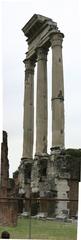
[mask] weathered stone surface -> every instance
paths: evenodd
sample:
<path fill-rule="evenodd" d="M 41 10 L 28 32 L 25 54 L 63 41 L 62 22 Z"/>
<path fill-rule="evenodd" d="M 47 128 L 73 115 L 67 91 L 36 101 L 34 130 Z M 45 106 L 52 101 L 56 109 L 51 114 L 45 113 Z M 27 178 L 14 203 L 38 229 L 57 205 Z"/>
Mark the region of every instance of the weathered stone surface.
<path fill-rule="evenodd" d="M 0 194 L 0 225 L 6 225 L 13 226 L 17 224 L 17 202 L 13 197 L 13 192 L 11 188 L 11 185 L 9 177 L 9 169 L 8 152 L 7 135 L 7 134 L 4 130 L 3 132 L 3 141 L 1 145 L 1 177 Z"/>
<path fill-rule="evenodd" d="M 78 184 L 80 177 L 80 164 L 81 154 L 77 149 L 77 154 L 75 150 L 64 150 L 64 145 L 64 89 L 63 70 L 62 45 L 64 34 L 59 31 L 56 23 L 51 19 L 40 15 L 34 14 L 27 24 L 26 24 L 22 30 L 27 38 L 28 46 L 28 51 L 26 54 L 26 58 L 24 61 L 26 70 L 25 75 L 25 87 L 24 106 L 23 145 L 23 157 L 19 167 L 19 194 L 28 197 L 42 198 L 39 200 L 35 199 L 32 203 L 32 214 L 35 215 L 48 216 L 60 218 L 66 218 L 76 216 L 77 212 Z M 48 113 L 47 104 L 47 53 L 50 47 L 52 47 L 52 143 L 51 152 L 49 156 L 47 153 L 47 126 L 48 120 L 47 111 Z M 33 95 L 34 73 L 34 65 L 37 61 L 37 92 L 36 125 L 36 152 L 34 160 L 32 156 L 33 148 L 33 124 L 34 120 L 33 103 Z M 74 195 L 75 202 L 71 201 L 73 197 L 73 191 L 75 192 Z M 29 206 L 27 203 L 26 210 L 29 211 Z M 29 67 L 29 63 L 31 63 L 31 67 Z"/>
<path fill-rule="evenodd" d="M 9 172 L 9 168 L 8 153 L 7 138 L 7 134 L 4 130 L 3 132 L 3 142 L 1 144 L 1 186 L 4 198 L 6 195 L 7 197 L 8 185 Z"/>
<path fill-rule="evenodd" d="M 33 131 L 34 125 L 34 62 L 31 60 L 25 60 L 25 82 L 24 99 L 24 111 L 23 128 L 23 152 L 22 159 L 25 159 L 32 158 L 33 154 L 33 133 L 34 129 Z"/>
<path fill-rule="evenodd" d="M 61 149 L 57 150 L 56 150 L 54 154 L 48 155 L 49 154 L 44 154 L 36 155 L 34 160 L 32 164 L 31 177 L 31 181 L 29 187 L 29 192 L 30 190 L 30 185 L 31 187 L 31 196 L 37 197 L 37 196 L 41 198 L 40 202 L 39 200 L 39 205 L 36 209 L 36 201 L 32 202 L 33 209 L 35 205 L 36 212 L 35 210 L 35 213 L 39 215 L 38 216 L 43 214 L 47 216 L 65 219 L 66 218 L 76 217 L 77 213 L 78 205 L 77 206 L 78 194 L 78 184 L 80 177 L 79 171 L 80 167 L 79 168 L 81 156 L 81 151 L 68 149 L 67 150 Z M 28 186 L 26 183 L 26 187 L 23 188 L 25 193 L 26 197 L 30 196 L 28 192 Z M 74 202 L 70 201 L 69 203 L 69 200 L 75 200 Z M 58 199 L 55 201 L 52 198 Z M 33 213 L 34 215 L 34 209 L 33 211 L 32 209 Z"/>
<path fill-rule="evenodd" d="M 52 45 L 52 148 L 56 146 L 64 147 L 64 87 L 63 72 L 63 68 L 62 51 L 62 43 L 64 35 L 62 33 L 58 32 L 58 33 L 52 35 L 51 41 Z"/>
<path fill-rule="evenodd" d="M 28 40 L 28 51 L 26 54 L 26 59 L 24 60 L 26 72 L 25 70 L 25 83 L 24 106 L 24 110 L 23 133 L 23 155 L 22 159 L 32 158 L 33 148 L 33 133 L 34 113 L 33 104 L 34 100 L 33 96 L 34 88 L 33 89 L 34 81 L 34 65 L 37 60 L 37 91 L 36 114 L 36 154 L 47 153 L 47 131 L 48 121 L 47 98 L 47 54 L 50 46 L 52 49 L 52 66 L 53 64 L 52 71 L 52 127 L 52 148 L 57 145 L 64 146 L 64 107 L 63 103 L 64 99 L 63 79 L 63 75 L 62 52 L 62 40 L 64 36 L 58 29 L 57 24 L 51 19 L 40 15 L 34 14 L 27 24 L 22 29 L 26 37 L 28 37 L 27 42 Z"/>
<path fill-rule="evenodd" d="M 36 49 L 39 47 L 45 47 L 45 46 L 49 47 L 51 46 L 50 37 L 51 34 L 58 31 L 57 23 L 55 22 L 53 22 L 53 20 L 49 18 L 42 16 L 43 15 L 34 14 L 32 18 L 29 21 L 23 28 L 24 29 L 22 29 L 25 35 L 28 39 L 27 38 L 28 42 L 28 49 L 27 58 L 31 58 L 32 56 L 36 59 L 37 58 L 36 53 Z"/>
<path fill-rule="evenodd" d="M 37 57 L 38 55 L 37 62 L 37 93 L 36 110 L 36 154 L 47 153 L 47 126 L 48 122 L 47 107 L 47 50 L 42 48 L 38 48 L 37 51 Z"/>
<path fill-rule="evenodd" d="M 11 197 L 8 198 L 10 199 L 0 199 L 0 225 L 5 226 L 16 226 L 17 222 L 17 210 L 18 212 L 17 205 L 17 201 L 15 199 L 11 199 Z"/>

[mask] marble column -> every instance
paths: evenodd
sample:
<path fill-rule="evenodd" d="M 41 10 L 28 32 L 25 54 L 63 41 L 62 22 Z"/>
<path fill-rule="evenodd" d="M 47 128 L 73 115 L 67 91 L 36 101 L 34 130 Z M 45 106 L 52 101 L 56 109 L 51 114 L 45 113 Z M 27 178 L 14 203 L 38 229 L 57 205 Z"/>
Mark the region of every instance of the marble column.
<path fill-rule="evenodd" d="M 27 59 L 24 61 L 25 65 L 25 83 L 24 100 L 24 111 L 23 128 L 23 154 L 22 159 L 27 159 L 32 158 L 33 154 L 33 138 L 34 122 L 34 67 L 35 65 L 33 61 L 29 59 Z"/>
<path fill-rule="evenodd" d="M 37 92 L 36 109 L 36 154 L 47 153 L 47 50 L 42 48 L 38 48 L 40 49 L 37 49 Z"/>
<path fill-rule="evenodd" d="M 59 31 L 59 32 L 54 34 L 52 37 L 51 41 L 52 51 L 52 149 L 55 147 L 59 146 L 60 147 L 64 147 L 64 89 L 63 72 L 63 68 L 62 51 L 62 43 L 64 35 Z"/>

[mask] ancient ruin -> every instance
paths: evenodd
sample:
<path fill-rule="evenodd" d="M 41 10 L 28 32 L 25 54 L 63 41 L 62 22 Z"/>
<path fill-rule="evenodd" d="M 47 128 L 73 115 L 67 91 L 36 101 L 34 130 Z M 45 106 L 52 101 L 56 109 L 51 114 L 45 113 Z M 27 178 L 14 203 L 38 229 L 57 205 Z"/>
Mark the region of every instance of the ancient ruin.
<path fill-rule="evenodd" d="M 36 115 L 36 155 L 43 153 L 47 153 L 47 124 L 48 120 L 47 113 L 48 112 L 47 105 L 47 59 L 48 51 L 51 46 L 52 50 L 52 100 L 51 98 L 52 104 L 52 153 L 56 146 L 64 148 L 64 95 L 63 76 L 63 72 L 62 49 L 62 42 L 65 35 L 59 31 L 56 23 L 51 20 L 51 19 L 35 14 L 25 26 L 22 30 L 27 38 L 28 44 L 28 51 L 26 54 L 26 59 L 24 60 L 25 66 L 25 82 L 24 105 L 24 121 L 23 132 L 24 130 L 23 137 L 23 153 L 22 160 L 32 158 L 33 148 L 33 142 L 34 110 L 34 69 L 36 61 L 37 63 L 37 92 Z"/>
<path fill-rule="evenodd" d="M 63 71 L 62 48 L 62 44 L 64 36 L 57 27 L 57 23 L 51 19 L 40 15 L 34 14 L 32 18 L 28 22 L 22 29 L 27 39 L 28 46 L 28 50 L 24 61 L 25 67 L 25 80 L 24 103 L 24 110 L 23 133 L 23 153 L 20 165 L 18 170 L 19 172 L 18 176 L 19 180 L 19 192 L 20 196 L 30 197 L 30 188 L 31 190 L 31 196 L 35 198 L 40 197 L 42 200 L 47 198 L 49 200 L 43 201 L 36 205 L 36 201 L 32 205 L 32 214 L 36 215 L 40 214 L 40 215 L 53 217 L 60 218 L 71 218 L 77 215 L 78 184 L 80 178 L 79 174 L 81 154 L 81 150 L 74 150 L 70 149 L 66 150 L 64 147 L 64 88 Z M 48 114 L 47 102 L 48 98 L 47 85 L 47 59 L 48 53 L 50 46 L 52 49 L 52 96 L 51 100 L 52 112 L 52 144 L 50 154 L 47 153 L 47 132 Z M 33 150 L 34 128 L 34 72 L 36 61 L 37 63 L 37 89 L 36 96 L 37 94 L 36 109 L 36 152 L 33 160 Z M 56 198 L 56 202 L 52 204 L 52 198 Z M 25 211 L 29 212 L 29 207 L 27 204 Z"/>
<path fill-rule="evenodd" d="M 3 132 L 3 141 L 1 145 L 1 174 L 0 191 L 0 225 L 6 225 L 15 226 L 17 223 L 17 202 L 15 198 L 14 200 L 14 190 L 13 192 L 14 188 L 10 183 L 9 174 L 9 167 L 8 152 L 7 135 L 7 134 L 4 130 Z"/>
<path fill-rule="evenodd" d="M 31 203 L 31 214 L 37 216 L 66 219 L 76 217 L 78 208 L 78 183 L 80 179 L 80 171 L 81 149 L 65 149 L 64 142 L 64 88 L 63 69 L 62 50 L 62 46 L 64 35 L 58 28 L 56 22 L 49 18 L 40 15 L 34 14 L 27 24 L 22 29 L 27 39 L 28 45 L 28 50 L 24 61 L 25 67 L 24 99 L 23 135 L 23 152 L 20 164 L 18 170 L 13 175 L 13 186 L 9 188 L 9 164 L 8 157 L 7 134 L 4 130 L 3 133 L 3 142 L 1 146 L 1 174 L 0 197 L 0 224 L 7 225 L 14 225 L 17 221 L 17 209 L 19 213 L 24 212 L 29 214 L 30 208 L 30 201 Z M 47 142 L 48 124 L 48 107 L 47 103 L 48 99 L 47 82 L 47 61 L 48 53 L 50 46 L 52 50 L 52 95 L 51 99 L 52 121 L 52 145 L 50 150 L 50 154 L 48 154 L 47 150 L 48 140 Z M 36 151 L 33 159 L 34 130 L 34 73 L 36 62 L 37 64 L 37 80 L 36 103 Z M 20 198 L 18 202 L 18 210 L 16 198 Z"/>

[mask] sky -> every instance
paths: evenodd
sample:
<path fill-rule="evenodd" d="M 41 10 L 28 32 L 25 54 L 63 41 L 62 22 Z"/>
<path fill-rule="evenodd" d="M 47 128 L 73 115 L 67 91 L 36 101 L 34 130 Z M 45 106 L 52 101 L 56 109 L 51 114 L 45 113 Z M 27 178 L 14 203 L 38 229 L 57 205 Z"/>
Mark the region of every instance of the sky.
<path fill-rule="evenodd" d="M 2 56 L 1 60 L 2 66 L 1 70 L 2 82 L 1 89 L 2 95 L 2 99 L 0 93 L 0 102 L 2 109 L 0 106 L 0 112 L 2 116 L 2 126 L 0 129 L 0 139 L 1 137 L 1 128 L 8 132 L 8 146 L 9 150 L 8 154 L 10 166 L 10 177 L 12 174 L 18 168 L 22 156 L 23 146 L 23 113 L 24 91 L 24 70 L 25 70 L 23 61 L 25 58 L 25 54 L 27 51 L 27 45 L 26 38 L 21 30 L 23 27 L 32 16 L 34 14 L 40 14 L 48 17 L 53 19 L 57 24 L 61 32 L 63 32 L 65 36 L 63 43 L 63 60 L 64 78 L 65 116 L 65 148 L 81 148 L 81 108 L 80 104 L 81 100 L 81 69 L 80 65 L 81 61 L 81 31 L 80 0 L 67 0 L 69 1 L 61 0 L 45 0 L 37 1 L 39 0 L 13 1 L 2 0 L 1 3 L 1 56 Z M 51 142 L 51 77 L 52 79 L 51 72 L 52 65 L 51 54 L 51 48 L 48 55 L 48 85 L 49 93 L 48 91 L 49 102 L 48 107 L 49 111 L 48 126 L 48 152 L 50 152 Z M 36 89 L 36 68 L 35 70 L 35 91 Z M 35 151 L 35 138 L 34 140 L 34 153 Z M 36 100 L 35 98 L 34 104 Z"/>

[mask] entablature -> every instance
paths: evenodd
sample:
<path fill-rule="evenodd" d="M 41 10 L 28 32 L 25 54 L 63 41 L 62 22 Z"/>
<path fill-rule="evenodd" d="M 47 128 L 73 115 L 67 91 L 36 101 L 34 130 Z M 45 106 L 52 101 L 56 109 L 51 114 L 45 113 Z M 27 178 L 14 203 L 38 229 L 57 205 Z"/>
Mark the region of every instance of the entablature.
<path fill-rule="evenodd" d="M 24 33 L 27 38 L 28 46 L 28 51 L 26 55 L 26 57 L 27 59 L 32 58 L 32 57 L 36 59 L 36 49 L 40 47 L 43 47 L 47 49 L 51 46 L 51 40 L 50 42 L 51 35 L 57 32 L 59 32 L 57 25 L 57 23 L 52 21 L 52 19 L 39 15 L 35 14 L 33 16 L 23 28 L 24 29 L 22 29 Z"/>

